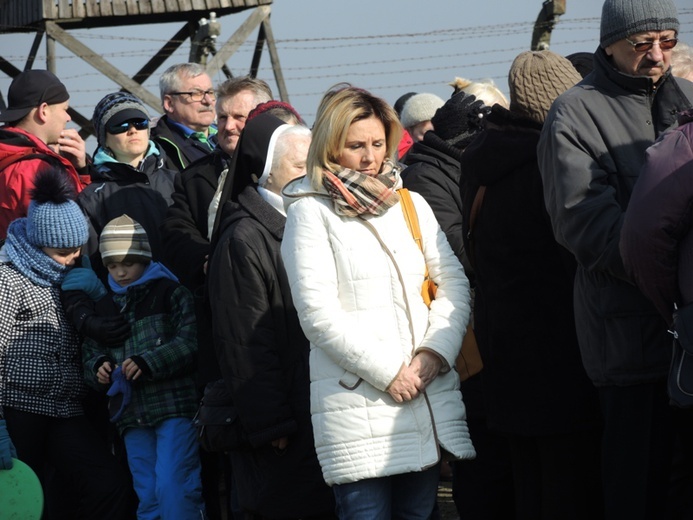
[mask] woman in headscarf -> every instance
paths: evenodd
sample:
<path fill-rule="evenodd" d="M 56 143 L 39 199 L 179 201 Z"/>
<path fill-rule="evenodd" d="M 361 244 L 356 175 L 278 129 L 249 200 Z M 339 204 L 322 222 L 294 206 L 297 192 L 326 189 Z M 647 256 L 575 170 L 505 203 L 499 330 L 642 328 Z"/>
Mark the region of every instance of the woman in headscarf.
<path fill-rule="evenodd" d="M 305 173 L 305 161 L 311 133 L 306 127 L 288 125 L 267 112 L 248 122 L 240 138 L 233 174 L 228 181 L 230 199 L 220 208 L 219 239 L 211 259 L 208 276 L 215 346 L 221 371 L 238 413 L 247 449 L 231 452 L 234 483 L 241 506 L 251 518 L 331 518 L 334 510 L 332 495 L 321 474 L 313 444 L 309 405 L 308 342 L 302 332 L 293 305 L 280 251 L 286 217 L 279 192 L 288 181 Z"/>

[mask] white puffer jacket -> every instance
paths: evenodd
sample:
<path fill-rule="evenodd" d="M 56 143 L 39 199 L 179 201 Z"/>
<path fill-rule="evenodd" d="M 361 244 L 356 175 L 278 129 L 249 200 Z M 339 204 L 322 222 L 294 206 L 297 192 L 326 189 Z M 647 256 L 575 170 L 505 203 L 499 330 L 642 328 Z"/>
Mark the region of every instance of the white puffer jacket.
<path fill-rule="evenodd" d="M 465 409 L 456 372 L 452 370 L 469 318 L 469 285 L 461 265 L 453 253 L 430 208 L 421 196 L 412 193 L 423 237 L 425 257 L 431 276 L 438 285 L 437 297 L 428 311 L 420 292 L 424 277 L 424 259 L 406 225 L 399 203 L 382 215 L 366 217 L 385 245 L 385 249 L 370 228 L 359 219 L 337 216 L 325 191 L 313 191 L 306 176 L 287 185 L 284 192 L 288 215 L 281 251 L 292 290 L 292 296 L 305 334 L 310 341 L 311 407 L 316 449 L 326 482 L 331 485 L 422 470 L 436 464 L 441 456 L 440 446 L 458 459 L 470 459 L 476 456 L 468 432 Z M 385 390 L 397 375 L 403 363 L 408 365 L 416 351 L 423 348 L 435 351 L 448 363 L 423 394 L 411 402 L 396 403 Z"/>

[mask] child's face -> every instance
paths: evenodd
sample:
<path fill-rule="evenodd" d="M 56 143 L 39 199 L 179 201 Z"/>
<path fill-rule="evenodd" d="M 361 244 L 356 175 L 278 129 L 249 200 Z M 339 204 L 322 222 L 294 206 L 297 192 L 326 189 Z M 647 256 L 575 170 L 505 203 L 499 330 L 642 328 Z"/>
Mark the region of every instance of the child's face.
<path fill-rule="evenodd" d="M 147 266 L 146 264 L 138 262 L 110 262 L 107 266 L 108 271 L 116 283 L 122 287 L 128 286 L 129 285 L 141 278 Z"/>
<path fill-rule="evenodd" d="M 41 248 L 44 253 L 55 261 L 64 266 L 73 266 L 80 255 L 81 248 L 61 248 L 43 247 Z"/>

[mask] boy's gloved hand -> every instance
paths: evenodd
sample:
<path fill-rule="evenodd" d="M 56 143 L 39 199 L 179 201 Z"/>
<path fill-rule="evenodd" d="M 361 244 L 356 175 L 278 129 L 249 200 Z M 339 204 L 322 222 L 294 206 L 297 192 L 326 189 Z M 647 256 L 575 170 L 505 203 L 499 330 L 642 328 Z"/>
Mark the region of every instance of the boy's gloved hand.
<path fill-rule="evenodd" d="M 15 448 L 11 440 L 7 429 L 5 420 L 0 420 L 0 470 L 12 469 L 13 465 L 12 457 L 16 458 L 17 456 Z"/>
<path fill-rule="evenodd" d="M 93 340 L 102 345 L 109 346 L 117 345 L 125 341 L 130 336 L 130 325 L 122 315 L 117 315 L 102 317 L 96 315 L 92 315 L 85 318 L 82 324 L 80 331 L 83 335 Z"/>
<path fill-rule="evenodd" d="M 82 256 L 82 267 L 76 267 L 70 270 L 66 275 L 61 285 L 61 290 L 66 291 L 77 290 L 82 291 L 88 294 L 91 300 L 96 301 L 108 294 L 107 290 L 101 281 L 100 281 L 91 267 L 89 256 Z"/>
<path fill-rule="evenodd" d="M 108 405 L 110 418 L 111 423 L 119 420 L 127 406 L 130 402 L 132 389 L 131 384 L 126 378 L 121 367 L 117 367 L 111 374 L 111 378 L 112 384 L 106 394 L 110 397 Z"/>

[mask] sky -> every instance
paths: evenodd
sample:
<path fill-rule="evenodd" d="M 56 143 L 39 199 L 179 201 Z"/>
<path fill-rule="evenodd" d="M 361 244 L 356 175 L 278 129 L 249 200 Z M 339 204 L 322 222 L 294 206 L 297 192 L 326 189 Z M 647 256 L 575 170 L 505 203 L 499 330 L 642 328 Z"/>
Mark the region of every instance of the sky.
<path fill-rule="evenodd" d="M 507 74 L 515 55 L 530 49 L 533 26 L 542 6 L 541 0 L 367 0 L 274 0 L 270 20 L 290 102 L 311 125 L 322 94 L 334 84 L 345 81 L 368 90 L 394 104 L 398 97 L 408 92 L 431 92 L 445 99 L 453 92 L 448 83 L 458 76 L 474 80 L 492 79 L 507 96 Z M 72 35 L 131 77 L 182 27 L 182 23 L 109 27 L 68 31 Z M 552 34 L 551 50 L 563 55 L 581 51 L 593 52 L 598 44 L 602 0 L 566 0 L 566 14 L 561 16 Z M 66 85 L 71 95 L 70 105 L 89 118 L 97 101 L 120 87 L 57 43 L 56 73 Z M 0 55 L 22 70 L 35 34 L 0 33 Z M 693 5 L 690 0 L 675 0 L 681 24 L 679 39 L 693 45 Z M 248 74 L 254 45 L 254 36 L 226 63 L 235 76 Z M 158 97 L 158 74 L 173 64 L 188 61 L 189 40 L 143 85 Z M 252 12 L 248 10 L 238 14 L 221 17 L 221 32 L 217 45 L 218 49 Z M 278 94 L 268 54 L 265 49 L 257 76 L 269 83 L 278 98 Z M 42 44 L 33 68 L 45 68 L 45 40 Z M 10 79 L 0 72 L 0 90 L 6 102 Z M 216 85 L 226 77 L 221 72 L 212 78 Z M 89 152 L 95 143 L 92 138 L 86 143 Z"/>

